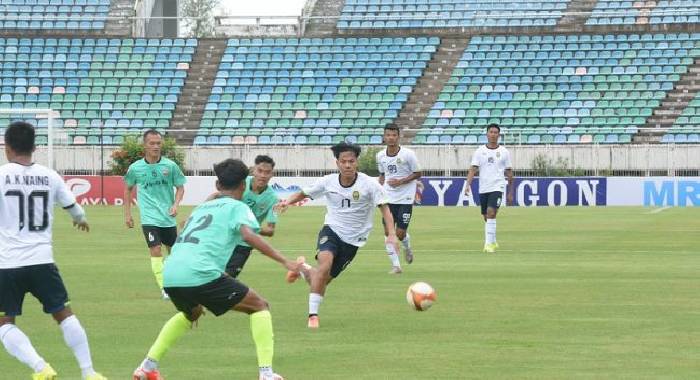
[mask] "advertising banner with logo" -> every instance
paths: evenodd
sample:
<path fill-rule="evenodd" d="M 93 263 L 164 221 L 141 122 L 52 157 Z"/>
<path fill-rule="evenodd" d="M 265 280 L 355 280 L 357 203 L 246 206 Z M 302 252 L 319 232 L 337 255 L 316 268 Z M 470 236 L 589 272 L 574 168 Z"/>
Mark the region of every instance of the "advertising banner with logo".
<path fill-rule="evenodd" d="M 641 206 L 659 207 L 676 206 L 682 207 L 700 206 L 700 177 L 584 177 L 564 178 L 542 177 L 516 179 L 514 202 L 517 206 Z M 65 176 L 66 183 L 82 205 L 123 205 L 124 183 L 121 176 Z M 473 181 L 470 196 L 464 195 L 465 178 L 457 177 L 422 177 L 423 188 L 421 204 L 425 206 L 475 206 L 479 205 L 478 192 L 478 177 Z M 215 190 L 215 177 L 192 176 L 187 178 L 183 205 L 197 205 Z M 271 180 L 270 184 L 282 199 L 306 186 L 313 184 L 319 177 L 276 177 Z M 305 205 L 325 205 L 323 198 L 304 202 Z"/>
<path fill-rule="evenodd" d="M 521 206 L 603 206 L 607 204 L 606 190 L 607 178 L 601 177 L 578 177 L 574 178 L 524 178 L 515 180 L 514 205 Z M 466 183 L 465 178 L 449 177 L 428 177 L 422 179 L 424 187 L 422 195 L 422 205 L 429 206 L 479 206 L 478 177 L 472 182 L 469 196 L 464 194 Z"/>
<path fill-rule="evenodd" d="M 613 205 L 625 205 L 659 207 L 667 207 L 674 206 L 685 207 L 700 206 L 700 177 L 635 177 L 631 178 L 619 177 L 610 177 L 608 180 L 608 204 Z"/>

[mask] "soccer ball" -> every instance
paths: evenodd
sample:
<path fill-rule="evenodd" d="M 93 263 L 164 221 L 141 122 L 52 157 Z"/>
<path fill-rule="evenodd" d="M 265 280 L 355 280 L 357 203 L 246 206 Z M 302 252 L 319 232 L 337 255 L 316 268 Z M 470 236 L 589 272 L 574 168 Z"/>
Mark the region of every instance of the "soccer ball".
<path fill-rule="evenodd" d="M 409 286 L 406 295 L 407 303 L 413 308 L 418 311 L 424 311 L 430 308 L 436 300 L 436 292 L 430 285 L 424 282 L 416 282 Z"/>

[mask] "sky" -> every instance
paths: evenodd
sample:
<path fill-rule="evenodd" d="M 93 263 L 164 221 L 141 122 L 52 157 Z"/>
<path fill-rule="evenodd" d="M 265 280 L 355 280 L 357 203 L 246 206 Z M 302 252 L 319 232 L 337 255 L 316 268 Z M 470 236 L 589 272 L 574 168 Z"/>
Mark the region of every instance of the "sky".
<path fill-rule="evenodd" d="M 242 16 L 299 16 L 306 0 L 221 0 L 220 8 L 224 8 L 229 15 Z"/>

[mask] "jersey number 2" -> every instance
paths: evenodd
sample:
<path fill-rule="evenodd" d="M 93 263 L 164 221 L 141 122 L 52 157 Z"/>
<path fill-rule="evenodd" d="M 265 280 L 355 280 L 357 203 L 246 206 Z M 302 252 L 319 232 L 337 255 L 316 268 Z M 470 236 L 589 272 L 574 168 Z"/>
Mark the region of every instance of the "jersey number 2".
<path fill-rule="evenodd" d="M 190 229 L 190 227 L 192 224 L 192 218 L 189 218 L 184 229 L 181 234 L 176 240 L 177 243 L 187 243 L 198 244 L 200 240 L 192 235 L 197 231 L 204 230 L 212 223 L 213 217 L 211 214 L 207 214 L 199 218 L 196 222 L 198 224 Z"/>
<path fill-rule="evenodd" d="M 42 190 L 37 190 L 32 192 L 26 197 L 27 203 L 27 210 L 29 225 L 28 231 L 33 232 L 38 232 L 46 230 L 48 227 L 49 222 L 47 206 L 48 200 L 48 191 Z M 17 197 L 18 202 L 19 230 L 21 231 L 25 225 L 25 194 L 18 190 L 10 190 L 5 193 L 5 197 Z M 41 223 L 37 224 L 35 220 L 35 214 L 36 200 L 37 198 L 41 199 L 43 210 Z"/>

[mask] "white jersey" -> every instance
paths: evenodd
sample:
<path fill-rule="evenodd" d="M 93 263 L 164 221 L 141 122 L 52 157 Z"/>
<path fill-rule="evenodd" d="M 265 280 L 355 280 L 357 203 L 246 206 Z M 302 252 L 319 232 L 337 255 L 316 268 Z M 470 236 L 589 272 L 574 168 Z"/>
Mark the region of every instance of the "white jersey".
<path fill-rule="evenodd" d="M 379 172 L 385 176 L 384 188 L 390 204 L 413 204 L 415 199 L 417 181 L 415 180 L 397 187 L 388 186 L 387 180 L 394 179 L 404 178 L 420 170 L 417 158 L 414 152 L 408 148 L 400 147 L 399 152 L 393 156 L 388 155 L 387 150 L 383 150 L 377 153 L 376 158 Z"/>
<path fill-rule="evenodd" d="M 340 184 L 340 174 L 326 175 L 310 186 L 303 188 L 303 193 L 314 199 L 322 196 L 326 196 L 327 208 L 324 224 L 330 227 L 339 237 L 343 242 L 359 247 L 365 245 L 373 224 L 373 212 L 377 206 L 388 203 L 385 192 L 377 180 L 362 173 L 358 173 L 355 181 L 351 186 L 345 187 Z"/>
<path fill-rule="evenodd" d="M 509 151 L 505 147 L 500 145 L 494 149 L 488 148 L 485 144 L 476 150 L 472 158 L 471 165 L 479 167 L 479 193 L 498 192 L 505 192 L 507 183 L 504 173 L 505 169 L 512 169 L 512 165 Z"/>
<path fill-rule="evenodd" d="M 15 163 L 8 163 L 0 167 L 0 269 L 21 267 L 40 264 L 53 263 L 52 242 L 53 207 L 56 202 L 66 209 L 76 203 L 75 197 L 65 184 L 62 178 L 54 171 L 38 164 L 33 164 L 27 166 Z"/>

